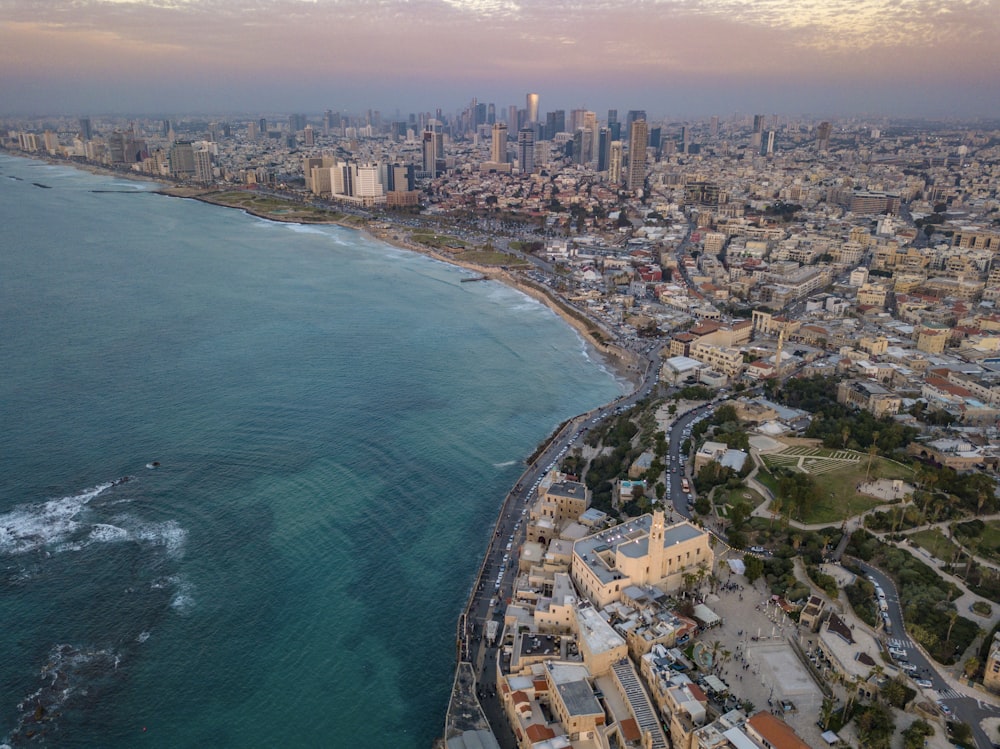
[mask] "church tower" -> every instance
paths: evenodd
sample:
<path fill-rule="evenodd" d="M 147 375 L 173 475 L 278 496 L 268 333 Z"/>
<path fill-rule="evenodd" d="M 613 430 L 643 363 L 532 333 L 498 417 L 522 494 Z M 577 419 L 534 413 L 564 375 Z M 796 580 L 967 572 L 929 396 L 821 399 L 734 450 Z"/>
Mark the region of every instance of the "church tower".
<path fill-rule="evenodd" d="M 663 562 L 664 554 L 664 544 L 665 522 L 663 509 L 658 507 L 653 511 L 652 523 L 649 534 L 648 545 L 649 572 L 647 583 L 656 585 L 664 577 L 665 571 Z"/>

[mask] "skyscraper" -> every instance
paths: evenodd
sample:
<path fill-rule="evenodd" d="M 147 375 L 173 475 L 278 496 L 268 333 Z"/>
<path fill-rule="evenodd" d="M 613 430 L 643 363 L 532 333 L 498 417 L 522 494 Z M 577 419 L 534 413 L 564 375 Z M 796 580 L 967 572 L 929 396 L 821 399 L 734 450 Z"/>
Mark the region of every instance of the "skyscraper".
<path fill-rule="evenodd" d="M 619 140 L 615 140 L 611 142 L 609 150 L 608 173 L 608 181 L 613 184 L 620 185 L 622 177 L 623 151 L 623 143 Z"/>
<path fill-rule="evenodd" d="M 526 127 L 519 130 L 518 135 L 518 160 L 521 174 L 529 174 L 533 172 L 534 168 L 534 149 L 535 137 L 534 128 Z"/>
<path fill-rule="evenodd" d="M 428 124 L 428 128 L 423 131 L 422 138 L 423 171 L 433 179 L 439 175 L 439 163 L 443 158 L 443 134 L 440 130 L 440 124 L 432 119 Z"/>
<path fill-rule="evenodd" d="M 631 128 L 633 123 L 638 120 L 646 120 L 646 114 L 645 110 L 629 110 L 626 117 L 626 133 L 628 138 L 631 139 Z"/>
<path fill-rule="evenodd" d="M 500 123 L 495 123 L 492 128 L 491 161 L 495 163 L 507 163 L 507 144 L 508 130 L 506 124 Z"/>
<path fill-rule="evenodd" d="M 556 134 L 565 131 L 566 122 L 565 117 L 565 110 L 556 110 L 547 113 L 543 139 L 546 140 L 553 140 Z"/>
<path fill-rule="evenodd" d="M 597 171 L 602 172 L 607 171 L 610 157 L 610 145 L 612 141 L 610 128 L 600 128 L 598 141 L 597 164 Z"/>
<path fill-rule="evenodd" d="M 643 187 L 645 179 L 646 165 L 646 150 L 648 139 L 648 127 L 645 119 L 637 119 L 631 122 L 629 148 L 629 162 L 626 188 L 632 192 Z"/>
<path fill-rule="evenodd" d="M 79 134 L 81 139 L 85 141 L 92 139 L 93 135 L 91 120 L 88 118 L 80 118 L 79 123 Z"/>
<path fill-rule="evenodd" d="M 539 110 L 539 95 L 536 93 L 530 93 L 526 95 L 527 123 L 534 123 L 538 122 Z"/>
<path fill-rule="evenodd" d="M 830 122 L 824 121 L 819 124 L 817 131 L 817 144 L 818 150 L 823 151 L 828 150 L 829 146 L 832 129 Z"/>
<path fill-rule="evenodd" d="M 587 160 L 583 163 L 588 163 L 596 159 L 597 155 L 597 147 L 599 132 L 597 125 L 597 116 L 595 112 L 589 111 L 584 113 L 584 122 L 583 127 L 589 131 L 591 140 L 588 148 Z"/>
<path fill-rule="evenodd" d="M 619 140 L 621 132 L 621 124 L 618 119 L 618 109 L 609 109 L 607 117 L 608 127 L 610 134 L 611 140 Z"/>

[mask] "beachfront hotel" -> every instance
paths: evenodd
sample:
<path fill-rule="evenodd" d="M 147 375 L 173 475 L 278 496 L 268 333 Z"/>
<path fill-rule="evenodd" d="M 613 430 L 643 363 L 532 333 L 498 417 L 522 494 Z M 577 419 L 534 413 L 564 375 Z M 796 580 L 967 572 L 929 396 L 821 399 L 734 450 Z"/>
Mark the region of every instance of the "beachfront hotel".
<path fill-rule="evenodd" d="M 624 589 L 629 586 L 655 585 L 669 594 L 683 587 L 685 574 L 697 574 L 699 570 L 708 571 L 712 569 L 714 555 L 709 542 L 709 534 L 687 521 L 666 526 L 663 511 L 657 510 L 577 541 L 574 546 L 570 575 L 579 590 L 599 609 L 620 599 Z"/>

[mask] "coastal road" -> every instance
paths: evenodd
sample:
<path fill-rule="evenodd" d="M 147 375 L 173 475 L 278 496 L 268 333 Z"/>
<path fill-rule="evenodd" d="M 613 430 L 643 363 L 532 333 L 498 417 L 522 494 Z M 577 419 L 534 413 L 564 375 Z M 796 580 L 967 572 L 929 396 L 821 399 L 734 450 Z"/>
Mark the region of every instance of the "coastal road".
<path fill-rule="evenodd" d="M 463 648 L 461 659 L 471 662 L 475 671 L 477 696 L 502 749 L 514 749 L 516 743 L 496 694 L 497 647 L 489 644 L 486 637 L 489 620 L 497 621 L 502 630 L 503 611 L 512 596 L 517 573 L 518 549 L 523 542 L 528 510 L 537 495 L 537 489 L 544 475 L 556 467 L 569 450 L 603 419 L 621 412 L 653 393 L 658 383 L 660 352 L 664 344 L 658 341 L 648 346 L 641 356 L 645 361 L 643 375 L 636 389 L 604 406 L 570 420 L 528 467 L 504 500 L 478 577 L 466 609 L 464 632 L 458 632 Z"/>

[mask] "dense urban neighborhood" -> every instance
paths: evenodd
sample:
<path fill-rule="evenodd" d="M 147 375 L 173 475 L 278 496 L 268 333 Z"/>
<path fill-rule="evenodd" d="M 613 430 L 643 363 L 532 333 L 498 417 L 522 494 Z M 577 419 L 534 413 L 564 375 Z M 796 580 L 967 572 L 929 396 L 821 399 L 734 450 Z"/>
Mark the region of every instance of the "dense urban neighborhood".
<path fill-rule="evenodd" d="M 499 510 L 495 531 L 456 629 L 458 666 L 441 742 L 453 749 L 902 747 L 992 747 L 1000 742 L 1000 497 L 1000 123 L 742 115 L 687 121 L 648 118 L 646 112 L 539 111 L 538 96 L 530 93 L 523 108 L 473 102 L 460 111 L 387 116 L 381 113 L 211 118 L 27 118 L 0 122 L 0 145 L 7 152 L 155 181 L 163 193 L 234 207 L 276 221 L 341 224 L 471 270 L 468 280 L 507 282 L 552 307 L 633 387 L 631 394 L 568 421 L 538 449 Z"/>

